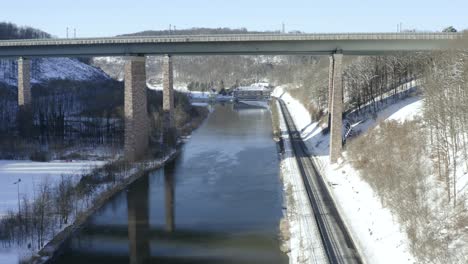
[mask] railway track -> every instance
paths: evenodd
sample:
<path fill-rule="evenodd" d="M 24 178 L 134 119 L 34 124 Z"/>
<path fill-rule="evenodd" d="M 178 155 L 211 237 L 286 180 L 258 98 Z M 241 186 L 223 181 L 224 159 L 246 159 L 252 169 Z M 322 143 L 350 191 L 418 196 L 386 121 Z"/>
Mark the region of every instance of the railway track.
<path fill-rule="evenodd" d="M 361 258 L 351 237 L 339 214 L 335 204 L 323 179 L 319 174 L 313 161 L 308 154 L 307 149 L 300 135 L 296 128 L 292 118 L 283 100 L 278 99 L 289 134 L 290 139 L 300 171 L 315 218 L 326 254 L 330 263 L 362 263 Z"/>

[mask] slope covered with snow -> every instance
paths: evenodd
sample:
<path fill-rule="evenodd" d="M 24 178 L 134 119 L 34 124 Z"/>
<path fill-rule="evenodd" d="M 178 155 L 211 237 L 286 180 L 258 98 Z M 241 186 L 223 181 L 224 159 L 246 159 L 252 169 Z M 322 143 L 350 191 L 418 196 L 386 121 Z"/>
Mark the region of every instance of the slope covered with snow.
<path fill-rule="evenodd" d="M 79 60 L 72 58 L 40 58 L 31 60 L 31 83 L 40 83 L 54 79 L 64 79 L 78 81 L 91 81 L 95 80 L 97 81 L 108 80 L 111 78 L 100 69 L 81 62 Z M 16 60 L 0 60 L 0 81 L 12 86 L 17 86 L 17 64 Z"/>
<path fill-rule="evenodd" d="M 391 213 L 389 209 L 383 206 L 378 196 L 368 183 L 362 180 L 358 173 L 350 164 L 330 165 L 329 160 L 329 135 L 322 135 L 322 129 L 317 122 L 313 122 L 307 109 L 297 100 L 290 96 L 284 87 L 278 87 L 273 91 L 273 96 L 283 99 L 291 113 L 297 127 L 301 131 L 301 135 L 309 150 L 314 156 L 317 165 L 328 183 L 338 208 L 360 251 L 367 263 L 414 263 L 415 259 L 410 251 L 410 243 L 406 234 L 402 229 L 401 225 Z M 418 97 L 412 97 L 383 109 L 375 120 L 353 123 L 354 129 L 364 131 L 376 125 L 379 120 L 393 119 L 405 120 L 422 114 L 417 110 L 421 108 L 422 100 Z"/>

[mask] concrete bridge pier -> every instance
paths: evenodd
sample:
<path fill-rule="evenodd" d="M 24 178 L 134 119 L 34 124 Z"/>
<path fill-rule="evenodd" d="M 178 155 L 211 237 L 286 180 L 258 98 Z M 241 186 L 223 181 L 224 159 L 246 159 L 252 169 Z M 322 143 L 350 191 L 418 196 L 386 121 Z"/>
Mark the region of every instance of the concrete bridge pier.
<path fill-rule="evenodd" d="M 175 127 L 174 112 L 174 100 L 173 77 L 173 70 L 172 59 L 171 55 L 164 55 L 163 62 L 163 125 L 163 142 L 166 148 L 173 148 L 176 144 L 177 136 L 177 132 Z"/>
<path fill-rule="evenodd" d="M 342 147 L 342 123 L 343 101 L 343 92 L 342 69 L 342 62 L 343 54 L 339 53 L 336 53 L 330 56 L 330 72 L 329 83 L 330 87 L 329 96 L 329 111 L 331 119 L 329 122 L 330 134 L 330 161 L 335 164 L 341 155 Z"/>
<path fill-rule="evenodd" d="M 18 87 L 17 91 L 18 95 L 18 105 L 17 124 L 19 132 L 21 136 L 26 137 L 30 136 L 32 131 L 33 125 L 32 105 L 31 86 L 30 82 L 31 80 L 31 61 L 26 58 L 20 57 L 17 64 L 18 66 Z"/>
<path fill-rule="evenodd" d="M 22 57 L 18 59 L 18 104 L 20 108 L 26 108 L 30 107 L 32 101 L 31 96 L 31 87 L 30 83 L 31 75 L 30 71 L 31 69 L 31 61 L 28 59 Z"/>
<path fill-rule="evenodd" d="M 334 60 L 333 56 L 329 56 L 329 87 L 328 106 L 328 129 L 330 129 L 331 123 L 331 110 L 333 94 L 333 84 L 334 74 L 333 76 L 334 68 Z"/>
<path fill-rule="evenodd" d="M 125 83 L 124 100 L 125 122 L 125 132 L 124 155 L 126 160 L 131 162 L 139 159 L 143 157 L 148 147 L 149 139 L 149 130 L 147 108 L 146 81 L 146 72 L 145 63 L 146 61 L 144 56 L 130 56 L 126 58 L 125 69 Z"/>

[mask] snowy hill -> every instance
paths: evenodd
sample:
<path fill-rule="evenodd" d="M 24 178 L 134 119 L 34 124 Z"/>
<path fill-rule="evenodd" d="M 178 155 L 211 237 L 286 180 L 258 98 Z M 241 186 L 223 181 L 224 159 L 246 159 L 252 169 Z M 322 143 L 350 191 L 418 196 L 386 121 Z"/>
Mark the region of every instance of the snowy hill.
<path fill-rule="evenodd" d="M 107 74 L 113 78 L 118 80 L 121 81 L 124 79 L 124 70 L 125 58 L 123 57 L 96 57 L 92 59 L 92 64 L 97 67 L 101 69 Z"/>
<path fill-rule="evenodd" d="M 101 81 L 108 80 L 111 78 L 104 72 L 97 68 L 81 62 L 79 60 L 72 58 L 41 58 L 37 59 L 32 59 L 31 76 L 31 83 L 42 83 L 49 80 L 56 79 L 63 79 L 79 81 L 94 81 L 92 80 Z M 13 86 L 17 86 L 17 64 L 16 60 L 0 60 L 0 81 Z"/>

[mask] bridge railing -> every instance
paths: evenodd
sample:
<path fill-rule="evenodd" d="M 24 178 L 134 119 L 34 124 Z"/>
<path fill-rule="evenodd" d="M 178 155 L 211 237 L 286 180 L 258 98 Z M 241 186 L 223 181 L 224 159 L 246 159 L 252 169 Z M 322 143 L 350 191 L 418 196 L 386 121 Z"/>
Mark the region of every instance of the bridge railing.
<path fill-rule="evenodd" d="M 123 37 L 91 38 L 63 39 L 38 39 L 16 40 L 0 40 L 0 47 L 11 46 L 61 45 L 88 45 L 111 44 L 146 43 L 161 43 L 172 42 L 176 43 L 191 42 L 224 42 L 247 41 L 288 41 L 341 40 L 457 40 L 463 37 L 463 33 L 448 33 L 442 32 L 438 33 L 420 32 L 415 33 L 411 32 L 404 32 L 402 33 L 324 33 L 312 34 L 290 33 L 285 34 L 281 33 L 253 34 L 222 34 L 200 35 L 174 35 Z"/>

